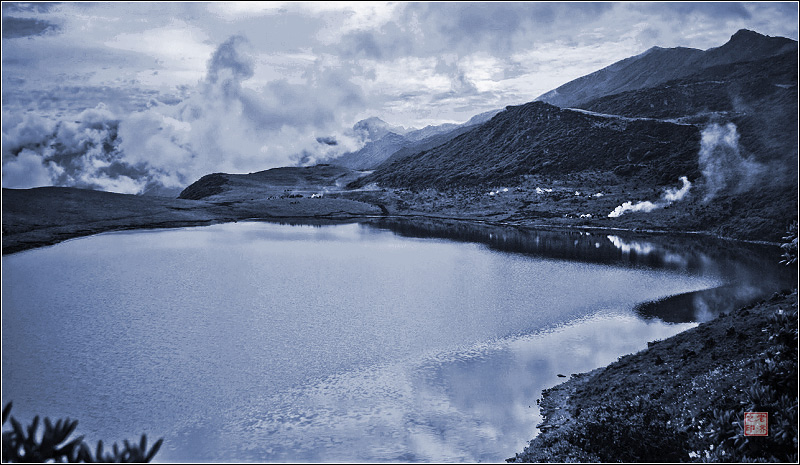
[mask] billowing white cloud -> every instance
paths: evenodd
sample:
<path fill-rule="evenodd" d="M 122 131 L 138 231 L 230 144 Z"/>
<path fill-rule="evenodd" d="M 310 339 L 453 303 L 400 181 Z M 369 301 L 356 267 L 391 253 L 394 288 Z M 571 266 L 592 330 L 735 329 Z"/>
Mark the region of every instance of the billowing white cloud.
<path fill-rule="evenodd" d="M 86 110 L 59 122 L 29 114 L 22 117 L 4 114 L 3 131 L 3 187 L 24 188 L 51 185 L 83 187 L 125 193 L 140 193 L 149 185 L 154 186 L 151 176 L 145 171 L 124 159 L 118 148 L 119 140 L 117 136 L 119 120 L 102 105 L 97 108 Z"/>
<path fill-rule="evenodd" d="M 31 116 L 4 118 L 3 137 L 3 180 L 6 187 L 44 183 L 49 178 L 53 184 L 95 188 L 128 193 L 138 193 L 155 188 L 179 189 L 210 172 L 248 172 L 283 166 L 314 163 L 357 148 L 363 141 L 355 134 L 340 130 L 346 118 L 363 105 L 363 97 L 358 87 L 350 83 L 350 76 L 332 64 L 318 63 L 313 72 L 307 73 L 302 84 L 293 84 L 283 80 L 269 82 L 260 93 L 241 85 L 254 75 L 254 59 L 247 52 L 247 38 L 233 35 L 216 49 L 209 60 L 205 77 L 178 104 L 168 105 L 154 101 L 148 109 L 118 116 L 102 105 L 56 122 Z M 32 173 L 27 176 L 22 175 L 26 168 Z"/>
<path fill-rule="evenodd" d="M 408 127 L 464 121 L 477 113 L 529 101 L 566 82 L 657 45 L 705 48 L 721 45 L 739 28 L 798 39 L 796 3 L 637 3 L 469 2 L 465 3 L 359 2 L 67 2 L 63 3 L 3 3 L 3 19 L 10 26 L 3 38 L 3 184 L 36 184 L 49 177 L 52 183 L 133 192 L 159 186 L 181 186 L 210 171 L 248 172 L 288 164 L 309 163 L 358 146 L 360 139 L 347 131 L 357 120 L 377 116 L 392 124 Z M 103 115 L 105 122 L 86 123 L 88 109 Z M 338 144 L 320 144 L 319 138 Z"/>
<path fill-rule="evenodd" d="M 52 185 L 52 177 L 42 157 L 37 153 L 27 149 L 23 149 L 16 157 L 3 164 L 2 173 L 3 187 L 24 189 L 28 188 L 48 186 Z"/>
<path fill-rule="evenodd" d="M 628 201 L 617 207 L 611 212 L 607 216 L 611 218 L 618 217 L 631 212 L 649 212 L 666 207 L 677 201 L 682 200 L 688 193 L 692 185 L 684 175 L 679 180 L 683 183 L 681 188 L 667 188 L 659 200 L 655 202 L 647 201 L 640 201 L 635 203 Z"/>

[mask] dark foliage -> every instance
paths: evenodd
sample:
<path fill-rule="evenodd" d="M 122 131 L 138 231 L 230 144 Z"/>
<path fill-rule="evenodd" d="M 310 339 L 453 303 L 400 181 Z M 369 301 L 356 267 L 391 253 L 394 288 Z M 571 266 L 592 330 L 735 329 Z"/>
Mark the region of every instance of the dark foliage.
<path fill-rule="evenodd" d="M 777 293 L 767 300 L 747 306 L 668 339 L 650 345 L 647 351 L 625 357 L 595 375 L 577 378 L 563 386 L 544 391 L 541 404 L 546 406 L 544 428 L 524 451 L 506 460 L 510 462 L 644 462 L 706 461 L 717 462 L 797 462 L 798 432 L 798 389 L 797 366 L 798 327 L 797 290 Z M 768 436 L 744 436 L 744 412 L 766 412 L 768 416 Z M 568 409 L 569 417 L 564 418 L 562 409 Z M 671 450 L 658 455 L 662 448 Z"/>
<path fill-rule="evenodd" d="M 781 246 L 783 250 L 781 263 L 790 266 L 796 266 L 798 255 L 798 224 L 797 220 L 794 220 L 789 227 L 787 232 L 783 239 Z"/>
<path fill-rule="evenodd" d="M 671 424 L 669 415 L 660 404 L 643 398 L 639 398 L 633 401 L 623 402 L 615 404 L 595 407 L 584 414 L 585 420 L 567 435 L 566 441 L 588 453 L 594 455 L 604 462 L 673 462 L 684 461 L 689 457 L 685 447 L 688 437 L 686 431 L 681 431 Z"/>
<path fill-rule="evenodd" d="M 768 357 L 757 362 L 757 382 L 746 391 L 746 399 L 741 406 L 734 409 L 716 409 L 706 430 L 703 434 L 711 446 L 705 452 L 704 460 L 718 462 L 745 462 L 760 461 L 797 463 L 798 459 L 798 421 L 797 372 L 798 314 L 796 310 L 789 312 L 781 311 L 772 316 L 766 329 L 774 346 Z M 768 435 L 764 437 L 744 436 L 743 412 L 766 412 L 768 416 Z"/>
<path fill-rule="evenodd" d="M 12 429 L 2 433 L 2 459 L 3 463 L 16 462 L 43 462 L 51 460 L 55 462 L 86 463 L 142 463 L 151 461 L 162 445 L 164 439 L 159 439 L 148 451 L 146 434 L 142 436 L 138 445 L 125 440 L 122 447 L 114 443 L 111 450 L 105 451 L 101 440 L 93 451 L 84 441 L 82 436 L 70 439 L 77 426 L 77 420 L 60 419 L 53 423 L 46 417 L 41 425 L 37 415 L 26 429 L 14 418 L 9 416 L 12 405 L 11 401 L 4 407 L 2 416 L 3 426 L 9 419 Z M 40 425 L 44 426 L 40 433 Z"/>
<path fill-rule="evenodd" d="M 178 198 L 182 199 L 197 200 L 223 192 L 223 186 L 229 181 L 224 173 L 214 173 L 212 174 L 206 175 L 183 190 L 180 194 Z"/>

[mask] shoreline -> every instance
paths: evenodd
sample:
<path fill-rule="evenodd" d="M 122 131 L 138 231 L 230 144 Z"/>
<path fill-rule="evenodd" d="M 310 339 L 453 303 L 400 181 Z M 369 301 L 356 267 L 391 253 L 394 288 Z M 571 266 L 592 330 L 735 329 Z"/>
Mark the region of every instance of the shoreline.
<path fill-rule="evenodd" d="M 33 230 L 25 233 L 3 236 L 2 256 L 43 247 L 47 247 L 69 240 L 103 233 L 128 231 L 208 226 L 242 221 L 295 222 L 308 224 L 315 223 L 361 222 L 377 219 L 423 220 L 454 221 L 470 224 L 476 224 L 532 230 L 617 232 L 653 235 L 696 236 L 729 242 L 771 246 L 779 246 L 780 242 L 751 240 L 719 235 L 703 231 L 661 230 L 596 226 L 564 225 L 541 223 L 532 225 L 482 220 L 476 218 L 417 214 L 407 215 L 343 215 L 339 216 L 317 215 L 256 216 L 252 217 L 187 220 L 177 220 L 137 224 L 127 224 L 124 220 L 118 224 L 98 226 L 93 228 L 91 224 L 79 224 L 64 226 L 65 230 Z"/>
<path fill-rule="evenodd" d="M 576 219 L 563 217 L 519 219 L 484 209 L 457 215 L 409 208 L 389 210 L 374 198 L 372 203 L 333 196 L 325 199 L 298 198 L 190 200 L 133 196 L 65 188 L 43 188 L 20 191 L 3 189 L 3 231 L 2 254 L 6 255 L 53 245 L 69 240 L 101 233 L 203 226 L 242 221 L 258 221 L 306 224 L 329 224 L 378 221 L 428 221 L 445 225 L 465 224 L 540 231 L 580 232 L 591 231 L 647 236 L 685 236 L 737 243 L 776 246 L 780 243 L 721 236 L 712 232 L 583 224 Z M 755 341 L 764 334 L 758 329 L 743 327 L 744 322 L 763 322 L 767 311 L 747 311 L 752 308 L 797 307 L 797 290 L 784 296 L 780 304 L 761 303 L 733 311 L 665 340 L 648 343 L 648 349 L 622 357 L 616 362 L 586 373 L 574 374 L 566 382 L 543 391 L 540 406 L 544 421 L 537 427 L 541 431 L 524 451 L 507 460 L 574 461 L 590 461 L 597 458 L 566 444 L 564 438 L 576 425 L 588 423 L 581 413 L 603 404 L 614 386 L 630 386 L 631 390 L 666 405 L 678 401 L 677 386 L 667 386 L 667 381 L 682 377 L 691 385 L 698 377 L 743 361 L 739 348 L 743 334 Z M 702 350 L 727 345 L 729 354 L 699 361 Z M 701 404 L 695 398 L 692 418 L 710 414 L 700 409 Z M 747 380 L 740 377 L 734 383 L 722 378 L 713 382 L 740 386 Z M 687 422 L 686 412 L 668 411 L 678 421 Z M 710 331 L 721 342 L 708 345 Z M 612 399 L 625 398 L 625 392 L 613 392 Z M 643 386 L 636 385 L 645 374 L 649 378 Z M 656 379 L 667 378 L 660 386 Z M 755 320 L 747 315 L 761 315 Z M 733 313 L 742 317 L 730 319 Z"/>
<path fill-rule="evenodd" d="M 451 215 L 415 210 L 404 213 L 386 210 L 382 204 L 339 198 L 332 198 L 323 200 L 303 198 L 290 201 L 280 199 L 257 201 L 221 202 L 133 196 L 95 191 L 85 197 L 61 199 L 57 192 L 33 193 L 38 189 L 14 191 L 3 188 L 3 217 L 2 256 L 57 244 L 66 240 L 107 232 L 205 226 L 240 221 L 274 221 L 319 222 L 364 221 L 384 219 L 449 221 L 533 230 L 621 232 L 633 234 L 691 236 L 741 243 L 776 246 L 779 242 L 748 239 L 727 236 L 708 231 L 697 231 L 668 228 L 646 228 L 580 224 L 567 218 L 550 219 L 542 218 L 522 220 L 506 218 L 492 218 L 492 213 Z M 116 203 L 133 204 L 120 207 Z"/>
<path fill-rule="evenodd" d="M 569 380 L 543 391 L 538 402 L 543 420 L 537 427 L 539 431 L 524 450 L 507 459 L 506 462 L 609 462 L 608 451 L 623 455 L 626 451 L 611 445 L 599 445 L 577 440 L 587 429 L 601 425 L 606 429 L 632 430 L 634 436 L 641 425 L 633 424 L 638 402 L 649 403 L 651 409 L 662 409 L 670 427 L 668 433 L 674 433 L 683 447 L 681 454 L 670 458 L 652 456 L 641 461 L 701 461 L 715 458 L 711 430 L 719 411 L 729 409 L 735 412 L 747 410 L 752 390 L 759 382 L 758 361 L 775 356 L 776 344 L 767 332 L 774 314 L 797 312 L 797 287 L 776 293 L 771 297 L 720 316 L 666 339 L 648 343 L 648 348 L 637 353 L 623 356 L 613 363 L 585 373 L 571 375 Z M 657 442 L 660 438 L 640 437 L 631 438 L 644 443 Z M 781 412 L 770 411 L 777 423 Z M 796 399 L 796 391 L 785 392 Z M 798 419 L 794 409 L 794 423 Z M 597 415 L 598 410 L 607 416 Z"/>

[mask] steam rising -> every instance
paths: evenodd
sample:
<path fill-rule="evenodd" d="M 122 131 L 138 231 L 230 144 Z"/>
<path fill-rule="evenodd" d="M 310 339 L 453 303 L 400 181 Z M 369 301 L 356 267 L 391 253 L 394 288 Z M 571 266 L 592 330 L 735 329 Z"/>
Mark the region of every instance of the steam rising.
<path fill-rule="evenodd" d="M 707 126 L 701 133 L 701 145 L 698 162 L 703 174 L 703 181 L 705 193 L 703 201 L 707 203 L 720 193 L 725 192 L 739 193 L 752 188 L 766 171 L 766 167 L 741 153 L 739 143 L 739 135 L 735 123 L 729 123 L 722 125 L 714 123 Z M 625 202 L 610 213 L 607 217 L 618 217 L 628 212 L 649 212 L 659 208 L 663 208 L 683 198 L 689 191 L 691 184 L 686 177 L 680 177 L 684 187 L 677 189 L 668 189 L 658 202 L 643 201 L 635 204 L 631 202 Z"/>
<path fill-rule="evenodd" d="M 668 206 L 677 201 L 682 200 L 689 191 L 692 184 L 688 180 L 686 176 L 682 176 L 679 180 L 683 183 L 682 187 L 678 189 L 674 188 L 666 190 L 659 201 L 655 202 L 645 201 L 638 202 L 634 204 L 631 202 L 626 202 L 615 208 L 615 210 L 608 214 L 608 217 L 618 217 L 629 212 L 648 212 Z"/>
<path fill-rule="evenodd" d="M 752 187 L 757 176 L 764 172 L 764 167 L 750 158 L 744 157 L 740 152 L 739 143 L 739 136 L 736 125 L 728 122 L 726 125 L 712 124 L 706 127 L 701 134 L 701 147 L 699 157 L 699 162 L 705 181 L 706 194 L 703 202 L 708 202 L 720 192 L 731 189 L 737 192 L 744 191 Z"/>
<path fill-rule="evenodd" d="M 123 115 L 114 114 L 102 103 L 95 108 L 55 120 L 3 110 L 3 187 L 24 188 L 51 185 L 81 187 L 136 194 L 150 191 L 174 193 L 204 175 L 213 172 L 252 172 L 282 166 L 313 164 L 359 148 L 365 142 L 359 133 L 337 131 L 363 102 L 361 90 L 336 68 L 319 64 L 305 77 L 309 82 L 294 85 L 284 80 L 270 82 L 257 92 L 242 85 L 255 74 L 253 61 L 247 52 L 248 42 L 243 36 L 233 36 L 219 46 L 210 59 L 205 78 L 178 104 L 168 106 L 153 99 L 147 109 Z"/>

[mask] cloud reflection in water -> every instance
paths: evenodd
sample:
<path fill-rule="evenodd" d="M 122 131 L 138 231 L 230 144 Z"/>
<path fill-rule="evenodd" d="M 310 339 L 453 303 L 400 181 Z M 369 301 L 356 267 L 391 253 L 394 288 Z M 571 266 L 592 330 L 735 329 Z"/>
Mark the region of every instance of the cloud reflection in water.
<path fill-rule="evenodd" d="M 644 321 L 625 312 L 608 309 L 570 324 L 537 334 L 485 343 L 423 359 L 378 366 L 328 377 L 319 383 L 254 400 L 247 409 L 248 422 L 240 422 L 241 412 L 228 412 L 213 429 L 213 438 L 183 436 L 188 443 L 177 445 L 182 450 L 196 450 L 199 457 L 209 458 L 209 453 L 265 461 L 398 461 L 429 462 L 500 461 L 522 449 L 536 433 L 536 427 L 542 420 L 536 401 L 543 390 L 564 381 L 556 375 L 585 372 L 612 362 L 620 355 L 645 349 L 648 341 L 666 338 L 696 325 L 696 323 L 667 324 L 658 320 Z"/>

